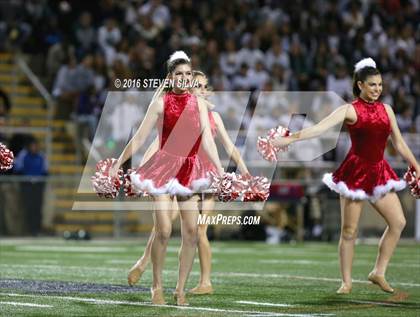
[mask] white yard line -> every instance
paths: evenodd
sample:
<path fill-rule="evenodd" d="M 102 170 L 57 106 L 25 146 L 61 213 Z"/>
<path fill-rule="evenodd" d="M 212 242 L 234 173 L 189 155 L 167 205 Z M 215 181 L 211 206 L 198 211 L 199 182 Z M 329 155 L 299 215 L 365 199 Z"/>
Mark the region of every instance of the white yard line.
<path fill-rule="evenodd" d="M 52 299 L 52 298 L 62 300 L 90 303 L 100 305 L 122 305 L 137 306 L 156 307 L 165 309 L 168 308 L 173 308 L 183 310 L 199 311 L 218 312 L 226 313 L 243 314 L 255 314 L 267 316 L 280 316 L 303 317 L 332 316 L 335 314 L 307 314 L 297 313 L 299 314 L 258 311 L 237 310 L 225 309 L 221 309 L 206 307 L 187 306 L 165 305 L 156 305 L 146 302 L 117 301 L 115 300 L 106 300 L 90 298 L 63 296 L 39 295 L 20 294 L 12 293 L 0 293 L 1 296 L 18 297 L 45 298 Z"/>
<path fill-rule="evenodd" d="M 131 265 L 135 264 L 135 260 L 105 260 L 105 263 L 110 264 L 124 264 Z M 178 257 L 172 256 L 166 256 L 165 259 L 165 261 L 178 261 Z M 217 263 L 221 262 L 220 261 L 216 259 L 212 259 L 212 264 Z M 195 263 L 199 263 L 199 259 L 195 257 L 194 262 Z"/>
<path fill-rule="evenodd" d="M 287 278 L 291 279 L 310 280 L 318 281 L 333 282 L 341 282 L 341 279 L 337 278 L 312 277 L 310 276 L 289 275 L 283 274 L 272 274 L 266 273 L 268 274 L 247 273 L 233 272 L 228 273 L 222 272 L 218 272 L 212 273 L 216 276 L 234 276 L 249 277 L 262 278 L 260 277 L 269 278 Z M 420 287 L 420 284 L 416 283 L 394 282 L 390 284 L 396 285 L 416 287 Z M 352 279 L 353 283 L 371 284 L 371 282 L 363 280 L 356 280 Z"/>
<path fill-rule="evenodd" d="M 17 244 L 15 250 L 25 252 L 64 252 L 97 253 L 128 253 L 133 248 L 145 249 L 144 248 L 143 244 L 138 246 L 129 244 L 123 247 L 119 246 L 112 246 L 114 243 L 109 243 L 110 246 L 106 246 L 106 241 L 100 241 L 100 243 L 96 243 L 96 241 L 89 241 L 89 246 L 69 246 L 64 243 L 62 244 L 43 244 L 41 239 L 40 244 L 28 244 L 31 240 L 24 241 L 14 240 L 9 241 L 7 240 L 0 241 L 0 246 L 3 242 L 6 245 L 15 245 L 9 242 L 13 242 Z M 254 247 L 246 247 L 240 248 L 232 247 L 216 246 L 212 247 L 212 252 L 215 254 L 261 254 L 259 253 L 285 256 L 283 255 L 298 256 L 318 256 L 322 253 L 322 257 L 335 258 L 337 257 L 337 252 L 335 249 L 327 250 L 317 250 L 313 247 L 309 247 L 304 249 L 300 249 L 282 248 L 268 249 L 260 250 L 257 245 Z M 180 247 L 174 246 L 168 246 L 167 251 L 169 253 L 178 253 Z M 406 264 L 396 263 L 391 263 L 391 265 L 404 267 Z M 362 258 L 369 255 L 361 253 L 357 257 Z M 409 263 L 414 267 L 420 267 L 417 263 Z M 400 255 L 406 253 L 401 250 L 398 251 Z M 412 251 L 405 251 L 411 254 Z"/>
<path fill-rule="evenodd" d="M 259 306 L 263 306 L 280 307 L 295 307 L 295 305 L 286 304 L 278 303 L 271 303 L 263 302 L 245 301 L 236 301 L 236 303 L 243 304 L 255 305 Z"/>
<path fill-rule="evenodd" d="M 47 308 L 51 308 L 54 307 L 50 305 L 36 304 L 30 303 L 18 302 L 0 301 L 0 305 L 5 305 L 22 306 L 30 307 Z"/>
<path fill-rule="evenodd" d="M 54 252 L 75 252 L 98 253 L 119 253 L 128 252 L 128 249 L 124 247 L 115 247 L 93 246 L 85 246 L 81 247 L 75 246 L 53 246 L 31 245 L 16 246 L 15 251 L 25 251 L 25 252 L 29 251 Z"/>
<path fill-rule="evenodd" d="M 263 274 L 255 273 L 227 272 L 213 272 L 212 275 L 216 277 L 236 277 L 257 278 L 280 279 L 291 279 L 308 280 L 330 282 L 335 282 L 333 283 L 341 282 L 341 279 L 337 278 L 316 277 L 308 276 L 293 275 L 270 273 Z M 85 270 L 89 271 L 93 270 L 89 267 L 77 266 L 43 265 L 6 264 L 0 264 L 0 267 L 12 268 L 14 272 L 17 267 L 28 268 L 28 267 L 35 268 L 48 269 L 51 273 L 53 269 L 60 271 L 72 269 L 79 271 Z M 95 267 L 95 272 L 102 271 L 108 272 L 109 271 L 122 272 L 126 273 L 126 268 L 115 268 Z M 420 287 L 420 283 L 412 283 L 392 281 L 391 284 L 395 285 L 413 287 Z M 353 280 L 353 283 L 367 284 L 371 284 L 371 282 L 364 280 Z M 178 271 L 174 270 L 164 270 L 163 273 L 169 273 L 178 274 Z M 189 273 L 192 275 L 199 275 L 201 272 L 193 272 Z"/>
<path fill-rule="evenodd" d="M 259 263 L 266 264 L 287 264 L 310 265 L 327 265 L 336 266 L 338 265 L 338 261 L 332 261 L 328 260 L 324 261 L 320 260 L 293 260 L 273 259 L 261 259 L 263 260 L 258 260 Z M 409 268 L 407 267 L 419 268 L 420 264 L 404 263 L 390 263 L 389 266 L 398 267 L 404 267 Z M 361 260 L 358 260 L 354 261 L 353 265 L 367 265 L 372 263 L 369 261 Z"/>

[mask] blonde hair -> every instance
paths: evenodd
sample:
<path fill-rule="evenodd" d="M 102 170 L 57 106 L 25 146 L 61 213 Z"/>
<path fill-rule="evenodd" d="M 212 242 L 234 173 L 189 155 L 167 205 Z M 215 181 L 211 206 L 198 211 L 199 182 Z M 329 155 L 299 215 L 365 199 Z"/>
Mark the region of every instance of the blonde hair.
<path fill-rule="evenodd" d="M 192 75 L 193 73 L 193 77 L 202 76 L 206 78 L 207 78 L 207 77 L 204 72 L 203 72 L 199 70 L 193 70 Z"/>

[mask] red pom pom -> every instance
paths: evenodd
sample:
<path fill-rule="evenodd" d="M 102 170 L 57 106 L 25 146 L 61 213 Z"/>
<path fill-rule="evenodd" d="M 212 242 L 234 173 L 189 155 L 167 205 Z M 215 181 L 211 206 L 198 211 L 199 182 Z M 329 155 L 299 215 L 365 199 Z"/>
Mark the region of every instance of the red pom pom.
<path fill-rule="evenodd" d="M 145 197 L 150 195 L 146 192 L 139 191 L 135 186 L 133 186 L 131 178 L 131 174 L 136 171 L 133 169 L 128 169 L 126 174 L 124 174 L 123 181 L 123 190 L 126 197 L 144 196 Z"/>
<path fill-rule="evenodd" d="M 419 179 L 417 174 L 416 176 L 416 172 L 413 166 L 409 166 L 407 171 L 404 176 L 404 180 L 406 181 L 410 188 L 410 192 L 415 199 L 419 199 L 420 197 L 420 177 Z"/>
<path fill-rule="evenodd" d="M 288 129 L 280 126 L 269 130 L 266 137 L 258 137 L 257 145 L 257 149 L 264 159 L 271 162 L 277 162 L 277 153 L 280 152 L 288 151 L 289 147 L 288 146 L 284 147 L 280 147 L 274 146 L 269 141 L 281 136 L 282 137 L 286 137 L 292 135 Z"/>
<path fill-rule="evenodd" d="M 227 202 L 232 201 L 238 198 L 240 194 L 240 190 L 241 190 L 237 175 L 234 173 L 225 173 L 221 176 L 214 173 L 210 171 L 211 184 L 210 188 L 217 196 L 219 201 Z"/>
<path fill-rule="evenodd" d="M 123 188 L 125 196 L 128 197 L 138 196 L 138 195 L 135 191 L 131 181 L 131 176 L 130 174 L 135 171 L 131 169 L 128 169 L 126 174 L 124 174 L 124 179 Z"/>
<path fill-rule="evenodd" d="M 264 201 L 268 199 L 269 193 L 270 183 L 266 177 L 254 177 L 250 175 L 238 175 L 234 173 L 225 173 L 221 176 L 211 173 L 212 183 L 211 188 L 215 193 L 219 200 L 225 202 L 232 201 L 239 198 L 243 201 Z"/>
<path fill-rule="evenodd" d="M 96 171 L 95 175 L 91 177 L 93 187 L 95 191 L 99 197 L 110 198 L 116 198 L 122 185 L 121 177 L 123 176 L 123 172 L 120 168 L 116 177 L 109 177 L 109 170 L 114 164 L 117 160 L 113 158 L 107 158 L 107 159 L 99 161 L 96 166 Z"/>
<path fill-rule="evenodd" d="M 13 166 L 13 161 L 14 157 L 13 152 L 8 149 L 4 144 L 0 143 L 0 170 L 8 170 L 12 168 Z"/>
<path fill-rule="evenodd" d="M 277 155 L 278 151 L 277 147 L 271 145 L 267 137 L 258 137 L 257 145 L 257 149 L 264 159 L 271 162 L 276 162 L 277 160 Z"/>
<path fill-rule="evenodd" d="M 249 176 L 247 183 L 247 187 L 243 193 L 242 201 L 265 201 L 268 199 L 269 195 L 270 183 L 266 177 L 256 176 L 251 176 L 250 178 Z"/>

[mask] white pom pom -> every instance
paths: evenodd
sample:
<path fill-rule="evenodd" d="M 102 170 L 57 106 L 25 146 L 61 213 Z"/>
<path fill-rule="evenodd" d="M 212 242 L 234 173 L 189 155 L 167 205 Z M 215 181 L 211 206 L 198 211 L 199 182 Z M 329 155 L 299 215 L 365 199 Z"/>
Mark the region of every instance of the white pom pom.
<path fill-rule="evenodd" d="M 357 72 L 361 69 L 365 67 L 371 67 L 376 68 L 376 64 L 374 60 L 371 58 L 365 58 L 359 61 L 359 62 L 355 64 L 355 72 Z"/>
<path fill-rule="evenodd" d="M 190 59 L 184 51 L 176 51 L 170 56 L 169 61 L 171 63 L 176 60 L 180 59 L 185 60 L 189 62 L 190 62 Z"/>

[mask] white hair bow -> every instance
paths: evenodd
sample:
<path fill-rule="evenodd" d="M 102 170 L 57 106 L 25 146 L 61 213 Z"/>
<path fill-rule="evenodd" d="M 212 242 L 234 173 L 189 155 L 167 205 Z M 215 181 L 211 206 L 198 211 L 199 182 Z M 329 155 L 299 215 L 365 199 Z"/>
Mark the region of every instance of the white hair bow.
<path fill-rule="evenodd" d="M 374 60 L 371 58 L 365 58 L 359 61 L 359 62 L 355 64 L 355 72 L 357 72 L 361 69 L 367 67 L 371 67 L 376 68 L 376 64 Z"/>
<path fill-rule="evenodd" d="M 181 51 L 176 51 L 170 56 L 169 61 L 170 63 L 176 60 L 180 59 L 185 60 L 189 62 L 190 62 L 190 59 L 185 52 L 180 50 Z"/>

